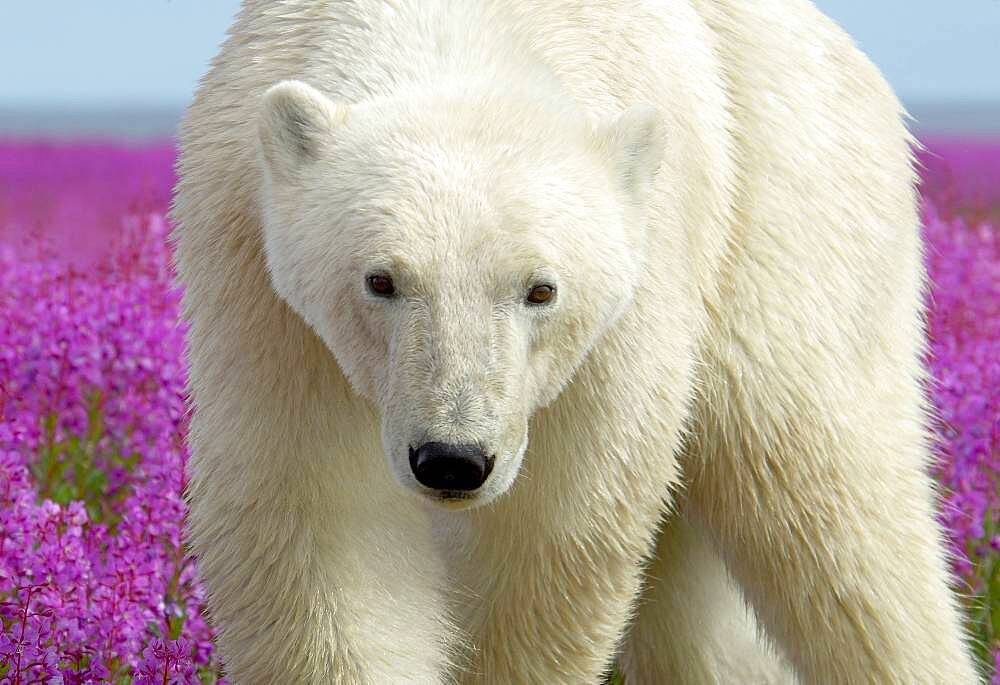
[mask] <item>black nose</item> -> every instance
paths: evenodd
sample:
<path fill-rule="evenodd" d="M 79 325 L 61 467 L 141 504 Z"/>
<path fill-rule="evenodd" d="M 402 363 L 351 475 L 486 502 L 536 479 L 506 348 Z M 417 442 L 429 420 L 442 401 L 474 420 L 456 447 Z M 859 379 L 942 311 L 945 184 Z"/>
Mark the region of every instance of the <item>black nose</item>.
<path fill-rule="evenodd" d="M 491 472 L 494 460 L 488 457 L 482 449 L 475 445 L 453 445 L 437 442 L 428 442 L 415 449 L 410 447 L 409 456 L 411 468 L 418 482 L 427 487 L 439 490 L 464 491 L 475 490 L 483 484 Z"/>

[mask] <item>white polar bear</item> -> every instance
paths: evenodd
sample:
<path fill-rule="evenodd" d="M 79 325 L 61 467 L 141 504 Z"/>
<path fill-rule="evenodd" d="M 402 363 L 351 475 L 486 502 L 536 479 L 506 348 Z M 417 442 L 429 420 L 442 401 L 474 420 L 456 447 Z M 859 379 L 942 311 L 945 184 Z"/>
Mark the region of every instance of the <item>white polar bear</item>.
<path fill-rule="evenodd" d="M 758 646 L 731 577 L 800 683 L 973 683 L 977 677 L 965 646 L 934 514 L 923 381 L 922 268 L 909 137 L 890 88 L 844 34 L 805 0 L 468 0 L 247 0 L 182 126 L 181 176 L 174 213 L 189 335 L 193 409 L 189 532 L 229 673 L 235 682 L 442 683 L 595 683 L 618 653 L 628 684 L 777 681 L 783 663 Z"/>

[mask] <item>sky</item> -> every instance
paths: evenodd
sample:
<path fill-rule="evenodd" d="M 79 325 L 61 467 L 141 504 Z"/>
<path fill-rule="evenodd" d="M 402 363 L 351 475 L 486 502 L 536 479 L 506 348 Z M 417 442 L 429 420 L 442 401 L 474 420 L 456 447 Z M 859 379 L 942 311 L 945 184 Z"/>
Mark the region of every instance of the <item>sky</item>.
<path fill-rule="evenodd" d="M 124 105 L 181 108 L 187 103 L 239 4 L 237 0 L 0 0 L 0 108 L 109 107 Z M 1000 0 L 818 0 L 818 6 L 844 26 L 886 75 L 906 103 L 988 102 L 1000 104 Z"/>

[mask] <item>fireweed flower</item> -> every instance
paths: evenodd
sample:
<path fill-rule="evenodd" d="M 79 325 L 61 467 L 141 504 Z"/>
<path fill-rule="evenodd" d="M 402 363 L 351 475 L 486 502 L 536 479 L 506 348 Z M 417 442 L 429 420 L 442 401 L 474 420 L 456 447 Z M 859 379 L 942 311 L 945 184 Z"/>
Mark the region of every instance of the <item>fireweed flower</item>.
<path fill-rule="evenodd" d="M 89 146 L 61 148 L 31 145 L 2 147 L 0 162 L 0 621 L 0 682 L 99 682 L 131 677 L 135 683 L 156 675 L 158 682 L 199 682 L 197 670 L 211 680 L 216 672 L 209 628 L 202 614 L 203 590 L 196 585 L 194 561 L 185 555 L 182 539 L 186 417 L 184 393 L 183 328 L 178 322 L 179 292 L 173 287 L 164 211 L 172 182 L 170 147 L 143 151 Z"/>
<path fill-rule="evenodd" d="M 994 227 L 1000 224 L 1000 142 L 960 137 L 949 137 L 925 141 L 926 148 L 918 156 L 923 178 L 921 189 L 923 196 L 934 205 L 942 217 L 949 219 L 960 216 L 970 225 L 990 222 Z"/>
<path fill-rule="evenodd" d="M 992 224 L 969 225 L 960 217 L 944 220 L 932 205 L 925 206 L 929 272 L 932 280 L 930 326 L 932 344 L 928 360 L 934 380 L 930 390 L 939 416 L 937 474 L 944 493 L 941 516 L 947 531 L 959 590 L 968 593 L 977 653 L 988 667 L 1000 654 L 1000 637 L 995 626 L 1000 626 L 1000 502 L 998 495 L 998 473 L 1000 469 L 1000 231 Z"/>
<path fill-rule="evenodd" d="M 179 292 L 173 285 L 165 212 L 173 180 L 171 146 L 137 148 L 91 145 L 0 144 L 0 682 L 91 683 L 131 678 L 134 683 L 214 682 L 219 669 L 203 611 L 204 593 L 182 543 L 186 416 L 182 325 L 178 323 Z M 1000 625 L 1000 530 L 997 477 L 1000 466 L 1000 236 L 1000 148 L 959 141 L 931 142 L 923 155 L 927 263 L 931 279 L 928 363 L 933 376 L 930 392 L 938 415 L 935 472 L 941 484 L 943 521 L 958 589 L 967 599 L 977 651 L 985 670 L 1000 664 L 1000 639 L 991 626 Z"/>

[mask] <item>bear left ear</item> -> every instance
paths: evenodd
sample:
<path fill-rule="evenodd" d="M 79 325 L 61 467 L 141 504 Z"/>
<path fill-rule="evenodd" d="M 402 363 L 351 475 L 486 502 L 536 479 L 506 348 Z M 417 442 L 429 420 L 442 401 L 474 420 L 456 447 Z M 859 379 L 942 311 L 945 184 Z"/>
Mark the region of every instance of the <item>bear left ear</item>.
<path fill-rule="evenodd" d="M 594 132 L 599 146 L 612 163 L 622 183 L 623 189 L 639 202 L 644 202 L 648 196 L 665 151 L 666 135 L 660 113 L 649 104 L 637 104 L 627 109 L 609 123 L 600 127 Z"/>
<path fill-rule="evenodd" d="M 337 105 L 316 89 L 302 81 L 282 81 L 267 90 L 263 96 L 259 119 L 259 135 L 263 157 L 272 176 L 286 181 L 305 165 L 320 158 L 324 150 L 331 142 L 336 130 L 347 118 L 347 107 Z"/>

